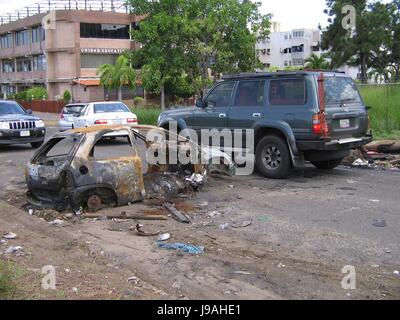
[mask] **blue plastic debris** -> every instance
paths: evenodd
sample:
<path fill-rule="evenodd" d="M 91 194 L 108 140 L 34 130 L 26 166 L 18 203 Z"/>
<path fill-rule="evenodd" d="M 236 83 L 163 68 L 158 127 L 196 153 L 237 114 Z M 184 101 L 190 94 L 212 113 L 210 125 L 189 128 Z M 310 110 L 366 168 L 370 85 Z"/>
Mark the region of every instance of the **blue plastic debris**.
<path fill-rule="evenodd" d="M 202 254 L 204 251 L 204 247 L 201 247 L 188 244 L 178 243 L 167 243 L 158 241 L 157 244 L 159 248 L 171 250 L 178 250 L 191 254 Z"/>

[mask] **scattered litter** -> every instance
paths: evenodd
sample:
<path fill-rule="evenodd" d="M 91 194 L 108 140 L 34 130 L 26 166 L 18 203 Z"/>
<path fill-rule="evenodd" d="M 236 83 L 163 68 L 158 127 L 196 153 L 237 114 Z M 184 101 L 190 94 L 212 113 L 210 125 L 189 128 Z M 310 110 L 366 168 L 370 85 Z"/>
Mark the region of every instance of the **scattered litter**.
<path fill-rule="evenodd" d="M 400 274 L 400 272 L 397 270 L 396 270 L 392 273 L 395 275 L 399 276 Z"/>
<path fill-rule="evenodd" d="M 381 266 L 377 264 L 372 264 L 371 267 L 374 268 L 378 268 Z"/>
<path fill-rule="evenodd" d="M 379 203 L 380 201 L 381 200 L 373 199 L 368 200 L 373 203 Z"/>
<path fill-rule="evenodd" d="M 246 271 L 242 271 L 238 270 L 240 271 L 234 271 L 234 274 L 247 275 L 251 275 L 251 273 Z"/>
<path fill-rule="evenodd" d="M 284 268 L 287 266 L 281 263 L 279 263 L 278 266 L 278 268 Z"/>
<path fill-rule="evenodd" d="M 127 279 L 128 282 L 133 282 L 136 286 L 139 282 L 139 278 L 138 278 L 134 276 Z"/>
<path fill-rule="evenodd" d="M 144 225 L 140 224 L 136 224 L 136 231 L 139 236 L 156 236 L 160 234 L 160 231 L 155 232 L 151 233 L 152 232 L 147 232 L 143 229 L 144 227 Z"/>
<path fill-rule="evenodd" d="M 175 289 L 180 289 L 182 285 L 179 281 L 177 281 L 173 283 L 172 287 Z"/>
<path fill-rule="evenodd" d="M 158 241 L 165 241 L 169 239 L 170 239 L 170 234 L 168 233 L 164 233 L 166 234 L 161 234 L 158 239 Z"/>
<path fill-rule="evenodd" d="M 253 222 L 249 220 L 248 221 L 244 221 L 240 223 L 236 223 L 232 225 L 232 228 L 244 228 L 250 226 Z"/>
<path fill-rule="evenodd" d="M 70 273 L 70 269 L 66 268 L 65 271 L 66 273 Z"/>
<path fill-rule="evenodd" d="M 204 247 L 191 245 L 190 244 L 176 243 L 170 243 L 160 242 L 158 241 L 157 243 L 158 247 L 162 249 L 175 250 L 179 250 L 187 253 L 194 254 L 202 254 L 204 251 Z"/>
<path fill-rule="evenodd" d="M 355 166 L 369 166 L 369 162 L 365 160 L 363 160 L 360 158 L 358 158 L 358 159 L 354 161 L 352 165 Z"/>
<path fill-rule="evenodd" d="M 205 183 L 205 177 L 202 175 L 197 173 L 193 173 L 191 177 L 187 177 L 186 179 L 192 187 L 196 190 L 200 187 L 204 185 Z"/>
<path fill-rule="evenodd" d="M 232 189 L 234 188 L 234 185 L 229 185 L 229 188 Z"/>
<path fill-rule="evenodd" d="M 5 240 L 0 240 L 0 244 L 2 244 L 2 245 L 7 243 L 7 241 Z"/>
<path fill-rule="evenodd" d="M 225 224 L 221 224 L 219 227 L 220 230 L 225 230 L 229 229 L 229 224 L 227 223 L 223 223 Z"/>
<path fill-rule="evenodd" d="M 376 227 L 383 228 L 387 226 L 386 221 L 384 220 L 374 220 L 373 226 Z"/>
<path fill-rule="evenodd" d="M 73 286 L 72 290 L 74 293 L 78 293 L 78 288 L 74 287 Z"/>
<path fill-rule="evenodd" d="M 208 201 L 201 201 L 203 202 L 199 202 L 198 205 L 198 206 L 203 208 L 208 206 L 209 205 Z"/>
<path fill-rule="evenodd" d="M 212 218 L 217 217 L 221 215 L 221 213 L 217 211 L 213 211 L 209 213 L 208 216 Z"/>
<path fill-rule="evenodd" d="M 176 220 L 183 223 L 190 223 L 190 221 L 189 217 L 177 209 L 175 207 L 173 204 L 166 202 L 161 206 L 171 213 L 175 220 Z"/>
<path fill-rule="evenodd" d="M 62 226 L 60 225 L 64 224 L 64 220 L 61 220 L 57 219 L 48 223 L 51 225 L 56 226 Z"/>
<path fill-rule="evenodd" d="M 28 214 L 32 216 L 34 212 L 34 210 L 33 209 L 29 209 L 28 212 Z"/>
<path fill-rule="evenodd" d="M 8 233 L 4 235 L 3 234 L 3 238 L 8 240 L 12 240 L 17 238 L 17 235 L 14 233 L 10 232 Z"/>
<path fill-rule="evenodd" d="M 78 208 L 80 209 L 74 210 L 74 214 L 78 216 L 82 215 L 83 211 L 83 208 L 82 207 Z"/>
<path fill-rule="evenodd" d="M 347 179 L 349 180 L 346 180 L 348 184 L 354 184 L 358 182 L 356 181 L 351 179 Z"/>
<path fill-rule="evenodd" d="M 390 254 L 392 252 L 391 249 L 387 248 L 386 249 L 385 247 L 384 252 Z"/>
<path fill-rule="evenodd" d="M 8 248 L 5 252 L 6 254 L 19 253 L 22 251 L 23 251 L 23 247 L 19 246 L 12 246 Z"/>

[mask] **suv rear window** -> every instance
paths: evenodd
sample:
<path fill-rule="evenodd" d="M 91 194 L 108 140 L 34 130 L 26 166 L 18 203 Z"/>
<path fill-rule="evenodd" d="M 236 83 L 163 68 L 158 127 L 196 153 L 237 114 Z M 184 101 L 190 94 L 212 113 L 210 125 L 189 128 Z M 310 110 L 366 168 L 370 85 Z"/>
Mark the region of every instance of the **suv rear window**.
<path fill-rule="evenodd" d="M 325 105 L 335 104 L 339 104 L 347 102 L 348 103 L 361 102 L 360 96 L 356 86 L 354 82 L 351 78 L 341 77 L 327 77 L 324 79 L 325 101 Z"/>
<path fill-rule="evenodd" d="M 269 90 L 269 103 L 272 105 L 304 105 L 306 102 L 306 85 L 304 79 L 283 79 L 281 80 L 271 80 Z"/>

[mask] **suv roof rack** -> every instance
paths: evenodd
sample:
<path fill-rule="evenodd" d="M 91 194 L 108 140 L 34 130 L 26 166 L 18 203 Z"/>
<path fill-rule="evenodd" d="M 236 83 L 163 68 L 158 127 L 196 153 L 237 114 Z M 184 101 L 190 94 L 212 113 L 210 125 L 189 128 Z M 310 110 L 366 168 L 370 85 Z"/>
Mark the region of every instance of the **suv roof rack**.
<path fill-rule="evenodd" d="M 280 75 L 285 76 L 283 75 L 295 76 L 304 75 L 308 73 L 315 72 L 332 73 L 336 73 L 345 74 L 345 72 L 344 71 L 334 70 L 312 69 L 303 69 L 299 70 L 293 71 L 278 70 L 275 72 L 252 72 L 222 75 L 221 80 L 236 79 L 250 78 L 259 77 L 275 77 Z"/>

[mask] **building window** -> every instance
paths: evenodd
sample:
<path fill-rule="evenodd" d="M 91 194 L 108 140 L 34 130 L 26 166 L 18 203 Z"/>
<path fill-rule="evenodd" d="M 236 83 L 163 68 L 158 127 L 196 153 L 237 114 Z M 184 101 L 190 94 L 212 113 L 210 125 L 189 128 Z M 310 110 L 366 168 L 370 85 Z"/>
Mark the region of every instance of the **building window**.
<path fill-rule="evenodd" d="M 293 59 L 293 66 L 300 66 L 304 65 L 304 59 Z"/>
<path fill-rule="evenodd" d="M 96 38 L 119 39 L 130 39 L 130 35 L 129 30 L 130 29 L 129 25 L 104 24 L 81 23 L 80 26 L 80 34 L 81 38 Z"/>
<path fill-rule="evenodd" d="M 32 60 L 33 60 L 33 71 L 42 71 L 46 70 L 46 59 L 45 55 L 40 55 L 38 56 L 34 56 Z"/>
<path fill-rule="evenodd" d="M 13 36 L 10 32 L 10 34 L 2 35 L 1 38 L 1 47 L 2 49 L 9 48 L 13 47 Z"/>
<path fill-rule="evenodd" d="M 15 40 L 16 46 L 20 46 L 29 44 L 29 34 L 30 36 L 29 30 L 22 30 L 24 31 L 19 31 L 15 33 Z"/>
<path fill-rule="evenodd" d="M 294 31 L 293 34 L 293 38 L 300 38 L 304 37 L 304 31 Z"/>
<path fill-rule="evenodd" d="M 31 60 L 28 58 L 19 58 L 21 59 L 17 59 L 17 72 L 28 72 L 32 70 L 31 65 Z"/>
<path fill-rule="evenodd" d="M 14 60 L 3 60 L 2 65 L 2 72 L 5 73 L 11 73 L 15 72 L 15 67 Z"/>
<path fill-rule="evenodd" d="M 283 80 L 270 80 L 269 97 L 269 103 L 272 105 L 304 105 L 306 102 L 306 85 L 304 79 L 287 79 Z"/>
<path fill-rule="evenodd" d="M 302 44 L 298 46 L 293 46 L 292 48 L 292 52 L 304 52 L 304 44 Z"/>
<path fill-rule="evenodd" d="M 312 50 L 313 52 L 317 52 L 320 51 L 320 47 L 318 46 L 312 46 Z"/>
<path fill-rule="evenodd" d="M 118 57 L 118 55 L 114 55 L 110 54 L 111 55 L 103 54 L 105 55 L 87 54 L 81 54 L 81 68 L 95 68 L 97 69 L 100 65 L 105 64 L 115 64 L 116 60 Z"/>
<path fill-rule="evenodd" d="M 32 43 L 40 42 L 45 40 L 45 33 L 42 27 L 40 26 L 39 26 L 32 29 Z"/>

